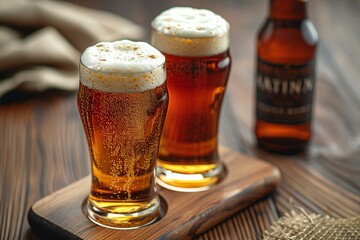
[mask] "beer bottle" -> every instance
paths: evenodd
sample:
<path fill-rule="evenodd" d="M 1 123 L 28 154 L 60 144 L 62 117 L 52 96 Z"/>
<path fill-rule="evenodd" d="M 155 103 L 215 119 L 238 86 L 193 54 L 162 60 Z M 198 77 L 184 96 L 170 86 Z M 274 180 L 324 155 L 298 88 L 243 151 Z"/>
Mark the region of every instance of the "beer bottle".
<path fill-rule="evenodd" d="M 315 84 L 315 59 L 318 40 L 318 34 L 313 24 L 307 17 L 307 0 L 270 0 L 269 12 L 266 20 L 260 30 L 257 37 L 257 53 L 256 88 L 256 117 L 255 132 L 257 140 L 259 146 L 269 151 L 281 153 L 297 153 L 305 149 L 311 136 L 311 125 L 313 102 L 313 96 Z"/>

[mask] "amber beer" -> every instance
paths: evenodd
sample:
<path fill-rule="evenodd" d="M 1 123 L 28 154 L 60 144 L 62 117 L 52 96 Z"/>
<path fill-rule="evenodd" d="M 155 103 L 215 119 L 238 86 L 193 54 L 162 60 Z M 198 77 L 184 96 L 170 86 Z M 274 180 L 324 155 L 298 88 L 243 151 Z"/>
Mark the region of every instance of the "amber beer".
<path fill-rule="evenodd" d="M 164 56 L 157 50 L 145 43 L 124 40 L 110 43 L 100 43 L 87 49 L 81 57 L 80 72 L 80 85 L 78 93 L 78 108 L 87 138 L 91 160 L 92 178 L 91 192 L 88 201 L 87 209 L 89 218 L 94 222 L 100 225 L 115 228 L 125 229 L 136 228 L 153 222 L 159 216 L 159 199 L 155 190 L 155 165 L 158 148 L 167 106 L 167 90 L 165 80 Z"/>
<path fill-rule="evenodd" d="M 158 159 L 158 183 L 167 188 L 178 191 L 196 191 L 205 190 L 221 180 L 224 175 L 224 167 L 219 159 L 217 146 L 218 142 L 217 134 L 220 109 L 225 90 L 230 69 L 229 38 L 229 25 L 223 18 L 207 10 L 181 7 L 176 7 L 168 10 L 159 15 L 152 23 L 153 30 L 152 37 L 152 44 L 166 56 L 167 80 L 169 95 L 169 106 L 162 135 Z"/>
<path fill-rule="evenodd" d="M 307 17 L 306 8 L 307 1 L 301 0 L 271 0 L 270 4 L 268 17 L 259 32 L 257 40 L 257 69 L 255 82 L 256 90 L 256 121 L 255 132 L 259 146 L 267 150 L 280 153 L 295 153 L 305 150 L 311 136 L 311 125 L 313 102 L 313 98 L 315 86 L 315 61 L 318 36 L 315 28 L 311 22 Z"/>

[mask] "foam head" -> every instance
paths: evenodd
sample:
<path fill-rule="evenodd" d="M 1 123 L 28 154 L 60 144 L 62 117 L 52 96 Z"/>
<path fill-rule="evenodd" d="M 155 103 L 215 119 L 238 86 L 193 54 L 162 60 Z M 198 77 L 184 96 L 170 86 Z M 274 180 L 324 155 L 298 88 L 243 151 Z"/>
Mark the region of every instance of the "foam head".
<path fill-rule="evenodd" d="M 152 21 L 153 34 L 152 35 L 152 44 L 161 51 L 168 54 L 183 56 L 209 56 L 218 54 L 226 51 L 229 47 L 229 33 L 230 25 L 225 19 L 209 10 L 203 9 L 198 9 L 187 7 L 174 7 L 163 12 Z"/>
<path fill-rule="evenodd" d="M 166 78 L 165 70 L 163 66 L 166 58 L 156 49 L 150 45 L 144 42 L 135 42 L 127 40 L 112 42 L 102 42 L 88 48 L 84 52 L 81 57 L 80 72 L 80 81 L 85 85 L 93 89 L 110 92 L 134 92 L 143 91 L 157 87 L 164 83 Z"/>

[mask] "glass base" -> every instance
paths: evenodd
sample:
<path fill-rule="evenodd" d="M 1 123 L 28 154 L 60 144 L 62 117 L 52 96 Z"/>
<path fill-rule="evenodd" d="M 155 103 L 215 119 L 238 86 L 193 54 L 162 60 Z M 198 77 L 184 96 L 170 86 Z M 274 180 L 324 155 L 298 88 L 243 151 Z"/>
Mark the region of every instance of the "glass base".
<path fill-rule="evenodd" d="M 119 213 L 113 212 L 106 212 L 98 208 L 94 205 L 90 199 L 88 199 L 86 208 L 88 217 L 91 221 L 98 225 L 109 228 L 125 230 L 130 229 L 135 229 L 146 226 L 156 221 L 160 216 L 160 200 L 158 196 L 149 203 L 149 207 L 141 211 L 133 212 Z"/>
<path fill-rule="evenodd" d="M 171 170 L 166 169 L 161 166 L 157 166 L 157 184 L 163 187 L 174 191 L 185 192 L 195 192 L 204 191 L 208 189 L 222 180 L 226 174 L 225 166 L 220 162 L 214 166 L 216 167 L 207 171 L 198 173 L 191 173 L 187 174 L 182 172 L 178 172 Z"/>

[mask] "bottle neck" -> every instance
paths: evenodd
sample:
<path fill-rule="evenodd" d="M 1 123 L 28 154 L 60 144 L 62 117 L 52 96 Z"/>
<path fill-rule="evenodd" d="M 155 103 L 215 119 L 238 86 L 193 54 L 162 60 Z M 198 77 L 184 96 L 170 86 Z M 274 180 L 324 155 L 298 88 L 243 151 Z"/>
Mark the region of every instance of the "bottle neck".
<path fill-rule="evenodd" d="M 307 18 L 306 10 L 307 0 L 270 0 L 269 17 L 273 19 L 282 20 L 299 20 Z"/>

